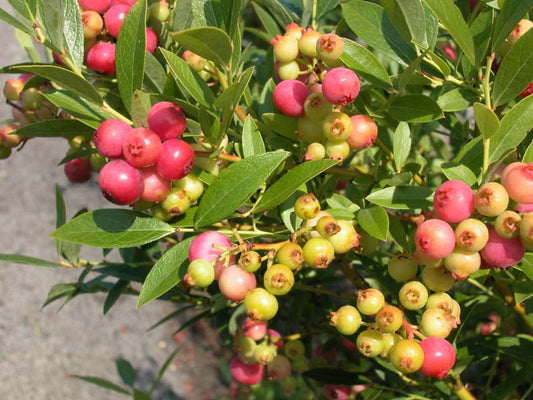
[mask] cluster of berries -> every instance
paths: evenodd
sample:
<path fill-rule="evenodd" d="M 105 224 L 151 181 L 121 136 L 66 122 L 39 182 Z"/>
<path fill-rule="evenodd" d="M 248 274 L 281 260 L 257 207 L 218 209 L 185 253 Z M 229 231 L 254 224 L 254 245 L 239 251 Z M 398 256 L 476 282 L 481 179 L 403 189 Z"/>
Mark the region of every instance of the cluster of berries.
<path fill-rule="evenodd" d="M 309 145 L 305 156 L 306 160 L 320 159 L 326 157 L 343 160 L 349 156 L 352 150 L 359 150 L 373 145 L 377 137 L 378 130 L 375 122 L 369 116 L 361 114 L 349 116 L 345 107 L 355 100 L 360 90 L 360 82 L 356 73 L 347 68 L 341 67 L 340 57 L 344 51 L 344 43 L 342 38 L 334 33 L 322 34 L 311 28 L 303 29 L 293 23 L 286 27 L 285 36 L 278 35 L 272 42 L 276 73 L 280 81 L 276 86 L 273 93 L 274 104 L 286 116 L 298 118 L 297 131 L 298 137 Z"/>
<path fill-rule="evenodd" d="M 133 128 L 128 124 L 117 119 L 106 119 L 96 130 L 93 141 L 99 154 L 111 160 L 104 165 L 99 174 L 98 183 L 104 197 L 115 204 L 124 205 L 133 205 L 140 208 L 152 207 L 152 213 L 158 217 L 165 220 L 184 213 L 203 193 L 203 185 L 196 177 L 189 175 L 192 170 L 194 162 L 194 152 L 191 146 L 179 138 L 186 129 L 186 120 L 181 108 L 170 102 L 160 102 L 153 105 L 148 114 L 148 128 Z"/>
<path fill-rule="evenodd" d="M 112 74 L 116 73 L 115 54 L 116 47 L 115 42 L 119 35 L 121 27 L 131 7 L 135 4 L 136 0 L 77 0 L 83 11 L 82 14 L 83 32 L 85 41 L 85 49 L 87 66 L 98 73 L 107 74 Z M 159 20 L 164 21 L 169 18 L 170 11 L 168 3 L 164 0 L 154 4 L 150 8 L 151 15 Z M 158 45 L 158 36 L 151 28 L 146 27 L 146 50 L 152 53 Z M 56 54 L 55 58 L 60 64 L 62 61 Z"/>

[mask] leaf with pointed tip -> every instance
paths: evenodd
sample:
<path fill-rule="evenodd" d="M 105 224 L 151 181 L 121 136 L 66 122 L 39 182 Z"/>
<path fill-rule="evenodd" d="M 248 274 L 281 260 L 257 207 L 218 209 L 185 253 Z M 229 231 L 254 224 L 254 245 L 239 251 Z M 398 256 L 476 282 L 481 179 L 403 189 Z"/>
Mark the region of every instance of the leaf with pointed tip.
<path fill-rule="evenodd" d="M 345 45 L 343 54 L 341 55 L 340 59 L 345 65 L 359 74 L 370 82 L 378 87 L 384 88 L 386 89 L 392 87 L 392 83 L 386 70 L 374 54 L 359 44 L 348 39 L 344 39 Z"/>
<path fill-rule="evenodd" d="M 469 168 L 464 165 L 454 162 L 446 162 L 440 165 L 443 172 L 449 180 L 458 180 L 462 181 L 466 183 L 470 186 L 472 186 L 478 181 L 475 175 Z"/>
<path fill-rule="evenodd" d="M 94 129 L 73 119 L 56 119 L 52 120 L 48 120 L 35 122 L 21 127 L 14 132 L 26 138 L 43 137 L 63 137 L 69 139 L 79 136 L 92 137 L 94 133 Z"/>
<path fill-rule="evenodd" d="M 374 192 L 367 196 L 365 199 L 372 203 L 386 208 L 397 209 L 419 209 L 428 207 L 432 205 L 433 190 L 423 187 L 399 186 L 395 186 L 382 189 Z"/>
<path fill-rule="evenodd" d="M 97 385 L 106 389 L 114 391 L 122 394 L 131 395 L 129 391 L 105 379 L 97 377 L 76 375 L 70 375 L 73 377 L 80 380 Z"/>
<path fill-rule="evenodd" d="M 358 223 L 365 232 L 374 237 L 378 239 L 383 241 L 387 240 L 389 229 L 389 217 L 387 212 L 381 207 L 375 206 L 359 210 L 356 217 Z"/>
<path fill-rule="evenodd" d="M 422 95 L 406 95 L 404 96 L 398 96 L 392 100 L 389 110 L 389 114 L 398 121 L 403 121 L 415 123 L 420 123 L 432 121 L 443 117 L 442 111 L 438 104 L 430 97 Z"/>
<path fill-rule="evenodd" d="M 401 171 L 401 170 L 407 159 L 409 155 L 411 147 L 412 140 L 411 139 L 411 132 L 409 126 L 406 122 L 400 122 L 397 127 L 393 139 L 393 149 L 394 161 L 397 171 Z"/>
<path fill-rule="evenodd" d="M 172 38 L 185 48 L 213 62 L 223 69 L 229 63 L 232 53 L 231 40 L 225 31 L 215 27 L 207 26 L 205 27 L 191 28 L 171 34 Z"/>
<path fill-rule="evenodd" d="M 533 6 L 533 0 L 506 0 L 496 18 L 494 25 L 492 39 L 492 49 L 495 50 L 499 47 L 508 36 L 518 23 Z"/>
<path fill-rule="evenodd" d="M 0 260 L 5 261 L 11 263 L 37 266 L 51 268 L 58 268 L 63 267 L 62 265 L 37 258 L 33 257 L 16 254 L 0 254 Z"/>
<path fill-rule="evenodd" d="M 489 108 L 483 104 L 476 102 L 473 106 L 475 122 L 483 138 L 488 139 L 498 130 L 500 126 L 500 122 L 496 114 Z"/>
<path fill-rule="evenodd" d="M 393 25 L 407 43 L 413 40 L 423 45 L 427 45 L 424 9 L 420 0 L 382 0 L 381 2 L 386 12 L 386 13 Z"/>
<path fill-rule="evenodd" d="M 242 134 L 242 141 L 244 157 L 249 157 L 258 154 L 262 154 L 266 152 L 264 143 L 260 132 L 253 118 L 249 114 L 244 123 Z"/>

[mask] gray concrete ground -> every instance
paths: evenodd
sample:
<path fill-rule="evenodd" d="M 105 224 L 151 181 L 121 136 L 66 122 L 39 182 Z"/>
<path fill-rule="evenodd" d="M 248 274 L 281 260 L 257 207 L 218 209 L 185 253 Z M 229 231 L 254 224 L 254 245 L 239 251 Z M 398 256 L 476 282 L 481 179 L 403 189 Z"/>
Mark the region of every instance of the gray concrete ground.
<path fill-rule="evenodd" d="M 138 310 L 134 308 L 136 298 L 121 298 L 106 317 L 102 312 L 104 295 L 88 295 L 76 298 L 58 313 L 58 302 L 41 309 L 51 286 L 57 283 L 76 281 L 80 271 L 51 269 L 0 263 L 0 400 L 122 399 L 127 397 L 69 377 L 70 374 L 100 376 L 121 384 L 115 369 L 114 359 L 121 358 L 129 360 L 135 367 L 141 389 L 148 389 L 159 367 L 170 352 L 179 345 L 182 349 L 165 376 L 155 399 L 211 399 L 224 393 L 214 355 L 209 349 L 211 345 L 202 340 L 198 341 L 189 334 L 176 340 L 171 335 L 179 325 L 176 321 L 147 333 L 146 329 L 173 310 L 172 306 L 159 302 L 154 302 Z M 55 227 L 54 183 L 58 183 L 62 189 L 67 205 L 67 215 L 69 219 L 81 207 L 93 209 L 111 206 L 101 196 L 94 181 L 81 185 L 70 185 L 57 164 L 65 155 L 67 147 L 66 141 L 61 139 L 38 139 L 29 141 L 22 151 L 16 152 L 7 160 L 0 161 L 0 253 L 19 253 L 55 261 L 55 243 L 47 236 Z M 2 65 L 26 61 L 26 57 L 18 47 L 11 27 L 0 21 Z M 10 109 L 2 100 L 0 107 L 0 121 L 10 117 Z M 100 256 L 101 249 L 85 249 L 81 254 L 87 258 Z M 9 9 L 7 0 L 0 0 L 0 8 Z M 6 76 L 0 76 L 0 87 Z"/>

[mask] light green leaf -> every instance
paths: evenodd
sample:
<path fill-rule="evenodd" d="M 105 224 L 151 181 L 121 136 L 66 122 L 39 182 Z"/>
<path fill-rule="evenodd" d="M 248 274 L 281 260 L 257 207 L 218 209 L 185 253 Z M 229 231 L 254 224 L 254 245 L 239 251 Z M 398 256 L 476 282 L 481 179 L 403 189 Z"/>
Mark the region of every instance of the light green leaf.
<path fill-rule="evenodd" d="M 81 136 L 92 137 L 95 130 L 76 120 L 66 119 L 56 119 L 54 120 L 48 120 L 36 122 L 18 128 L 15 132 L 27 138 L 40 137 L 58 137 L 73 138 L 77 136 Z"/>
<path fill-rule="evenodd" d="M 474 101 L 479 99 L 479 95 L 471 91 L 464 88 L 454 88 L 439 96 L 437 100 L 437 103 L 443 111 L 448 112 L 460 111 L 465 109 L 471 106 Z"/>
<path fill-rule="evenodd" d="M 265 113 L 261 115 L 265 125 L 280 135 L 293 140 L 299 139 L 296 134 L 298 119 L 275 113 Z"/>
<path fill-rule="evenodd" d="M 429 97 L 421 95 L 406 95 L 394 98 L 388 111 L 391 116 L 397 120 L 415 123 L 429 122 L 443 117 L 442 111 L 437 103 Z"/>
<path fill-rule="evenodd" d="M 183 47 L 205 58 L 214 62 L 223 69 L 230 61 L 232 51 L 230 38 L 223 30 L 213 27 L 199 27 L 197 28 L 192 28 L 171 34 L 172 37 Z"/>
<path fill-rule="evenodd" d="M 58 268 L 62 267 L 62 265 L 37 258 L 16 254 L 0 254 L 0 260 L 3 261 L 16 264 L 31 265 L 49 268 Z"/>
<path fill-rule="evenodd" d="M 511 150 L 520 144 L 525 138 L 530 130 L 533 129 L 533 96 L 528 96 L 517 104 L 505 115 L 501 121 L 500 127 L 491 138 L 490 147 L 490 162 L 497 161 Z"/>
<path fill-rule="evenodd" d="M 51 238 L 83 244 L 90 246 L 106 248 L 122 248 L 139 246 L 156 240 L 175 232 L 174 228 L 162 221 L 138 212 L 124 209 L 101 209 L 85 213 L 73 219 L 51 233 Z"/>
<path fill-rule="evenodd" d="M 139 308 L 163 295 L 178 283 L 182 279 L 186 272 L 188 263 L 188 253 L 190 244 L 195 237 L 189 237 L 171 248 L 160 258 L 150 271 L 143 284 L 137 301 L 136 308 Z"/>
<path fill-rule="evenodd" d="M 144 85 L 147 87 L 149 91 L 159 93 L 163 93 L 165 85 L 167 79 L 167 75 L 165 70 L 159 61 L 151 53 L 145 52 L 145 75 L 143 81 Z"/>
<path fill-rule="evenodd" d="M 498 130 L 500 126 L 500 122 L 496 114 L 489 108 L 483 104 L 475 102 L 473 106 L 475 122 L 483 138 L 488 139 Z"/>
<path fill-rule="evenodd" d="M 269 37 L 273 38 L 277 35 L 282 33 L 278 25 L 273 17 L 266 11 L 255 2 L 252 3 L 253 8 L 266 31 Z"/>
<path fill-rule="evenodd" d="M 290 170 L 267 189 L 257 206 L 257 210 L 261 211 L 270 209 L 280 204 L 292 195 L 303 184 L 312 179 L 333 166 L 337 164 L 337 160 L 324 159 L 322 160 L 307 161 Z"/>
<path fill-rule="evenodd" d="M 476 57 L 474 42 L 471 34 L 459 8 L 454 4 L 453 0 L 423 0 L 438 18 L 441 23 L 450 34 L 472 65 L 478 65 Z"/>
<path fill-rule="evenodd" d="M 371 83 L 382 88 L 388 88 L 392 87 L 392 83 L 387 72 L 378 59 L 368 50 L 359 44 L 346 38 L 344 41 L 345 46 L 343 54 L 341 55 L 340 59 L 346 66 L 359 74 Z"/>
<path fill-rule="evenodd" d="M 262 154 L 266 152 L 262 137 L 257 125 L 253 119 L 249 114 L 244 123 L 242 134 L 242 141 L 244 157 L 249 157 L 258 154 Z"/>
<path fill-rule="evenodd" d="M 397 209 L 419 209 L 428 207 L 432 205 L 433 190 L 423 187 L 401 186 L 395 186 L 382 189 L 374 192 L 365 198 L 372 203 L 386 208 Z"/>
<path fill-rule="evenodd" d="M 422 45 L 427 45 L 424 9 L 420 0 L 382 0 L 381 2 L 385 10 L 388 17 L 396 29 L 407 43 L 413 40 Z"/>
<path fill-rule="evenodd" d="M 511 48 L 503 60 L 500 65 L 494 82 L 492 96 L 495 107 L 506 103 L 518 96 L 533 80 L 533 30 L 530 30 L 521 37 Z"/>
<path fill-rule="evenodd" d="M 63 39 L 64 19 L 63 0 L 48 0 L 46 6 L 41 9 L 42 13 L 43 27 L 41 28 L 52 44 L 57 50 L 63 50 Z"/>
<path fill-rule="evenodd" d="M 406 122 L 400 122 L 397 127 L 393 139 L 393 147 L 394 161 L 397 171 L 400 172 L 407 159 L 409 155 L 412 141 L 409 126 Z"/>
<path fill-rule="evenodd" d="M 477 61 L 485 59 L 490 44 L 494 18 L 494 9 L 487 7 L 482 10 L 476 18 L 471 24 L 469 28 L 474 41 Z"/>
<path fill-rule="evenodd" d="M 365 231 L 370 235 L 380 240 L 387 240 L 388 233 L 389 229 L 389 220 L 388 213 L 381 207 L 371 207 L 359 210 L 357 214 L 357 221 L 361 228 Z"/>
<path fill-rule="evenodd" d="M 446 162 L 440 165 L 443 172 L 449 180 L 458 180 L 462 181 L 466 183 L 470 186 L 472 186 L 478 181 L 475 175 L 469 168 L 464 165 L 454 162 Z"/>
<path fill-rule="evenodd" d="M 220 174 L 215 182 L 209 186 L 203 196 L 195 217 L 195 223 L 196 227 L 204 226 L 228 217 L 236 210 L 254 193 L 260 188 L 284 160 L 288 157 L 290 153 L 283 151 L 276 151 L 252 156 L 244 159 L 231 165 Z"/>
<path fill-rule="evenodd" d="M 533 6 L 533 0 L 506 0 L 496 18 L 494 25 L 492 47 L 493 52 L 501 45 L 518 23 Z"/>
<path fill-rule="evenodd" d="M 84 41 L 83 28 L 80 10 L 77 0 L 62 0 L 65 2 L 64 15 L 64 29 L 62 33 L 64 38 L 63 41 L 63 45 L 64 49 L 76 67 L 81 70 L 84 59 Z"/>

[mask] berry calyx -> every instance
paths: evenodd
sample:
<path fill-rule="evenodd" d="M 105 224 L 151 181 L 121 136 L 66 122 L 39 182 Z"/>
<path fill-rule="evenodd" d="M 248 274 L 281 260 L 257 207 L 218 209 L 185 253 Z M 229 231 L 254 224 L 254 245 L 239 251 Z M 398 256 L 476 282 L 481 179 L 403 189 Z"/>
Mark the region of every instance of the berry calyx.
<path fill-rule="evenodd" d="M 337 63 L 339 58 L 344 51 L 344 43 L 341 37 L 333 33 L 321 35 L 318 39 L 316 43 L 316 51 L 318 58 L 328 65 L 333 66 Z"/>
<path fill-rule="evenodd" d="M 356 345 L 358 349 L 361 354 L 367 357 L 376 357 L 383 351 L 384 343 L 382 334 L 378 330 L 368 329 L 359 334 L 356 340 Z"/>
<path fill-rule="evenodd" d="M 276 254 L 277 259 L 279 263 L 288 266 L 291 270 L 295 270 L 300 268 L 303 266 L 304 262 L 303 250 L 301 246 L 295 243 L 289 242 L 281 246 L 278 250 Z"/>
<path fill-rule="evenodd" d="M 122 147 L 122 153 L 127 162 L 131 165 L 137 168 L 142 168 L 154 165 L 158 159 L 162 150 L 162 145 L 161 140 L 157 134 L 149 129 L 141 128 L 136 128 L 131 130 L 124 135 Z"/>
<path fill-rule="evenodd" d="M 403 320 L 403 312 L 398 308 L 394 306 L 390 305 L 385 305 L 379 310 L 375 316 L 375 320 L 377 325 L 381 331 L 391 333 L 396 331 L 402 326 Z"/>
<path fill-rule="evenodd" d="M 357 308 L 361 314 L 368 315 L 374 315 L 383 307 L 385 300 L 383 293 L 377 289 L 369 288 L 370 289 L 359 290 L 357 294 Z"/>
<path fill-rule="evenodd" d="M 418 310 L 424 307 L 427 301 L 428 297 L 428 292 L 425 286 L 420 282 L 416 281 L 412 281 L 403 285 L 399 292 L 399 300 L 403 307 L 409 310 Z"/>
<path fill-rule="evenodd" d="M 321 208 L 320 203 L 316 197 L 313 193 L 308 193 L 303 195 L 297 199 L 294 206 L 295 214 L 299 217 L 305 220 L 311 219 L 317 216 Z"/>

